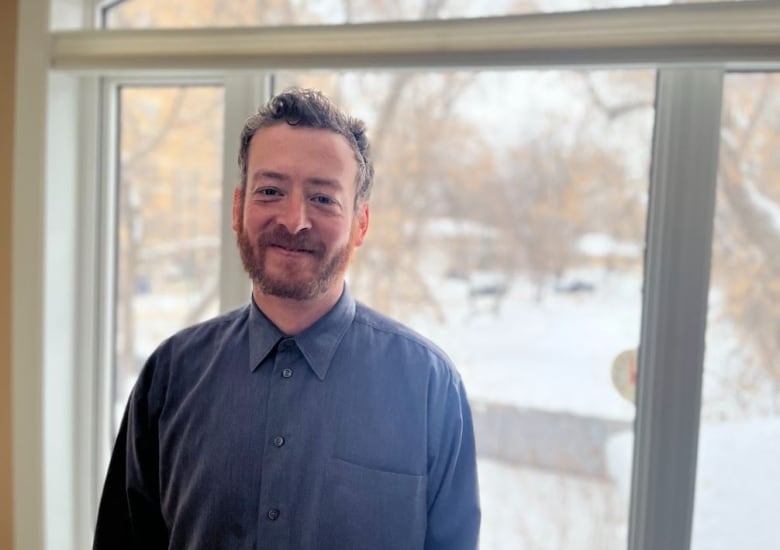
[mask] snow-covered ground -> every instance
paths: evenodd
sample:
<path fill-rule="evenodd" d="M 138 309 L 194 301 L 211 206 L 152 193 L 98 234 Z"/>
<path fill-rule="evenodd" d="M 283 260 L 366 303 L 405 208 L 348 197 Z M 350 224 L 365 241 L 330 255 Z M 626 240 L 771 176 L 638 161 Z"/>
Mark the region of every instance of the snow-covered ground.
<path fill-rule="evenodd" d="M 625 550 L 626 544 L 628 507 L 621 499 L 616 487 L 609 482 L 581 476 L 561 475 L 548 471 L 537 470 L 483 458 L 479 460 L 479 474 L 482 511 L 480 550 Z"/>

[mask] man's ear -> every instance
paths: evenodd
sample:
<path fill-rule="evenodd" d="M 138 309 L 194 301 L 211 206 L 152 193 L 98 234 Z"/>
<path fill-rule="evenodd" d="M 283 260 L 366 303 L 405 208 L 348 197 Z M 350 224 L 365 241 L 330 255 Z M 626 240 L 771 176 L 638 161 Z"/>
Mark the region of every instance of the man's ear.
<path fill-rule="evenodd" d="M 234 190 L 232 214 L 232 227 L 235 232 L 240 232 L 243 218 L 243 190 L 238 187 Z"/>
<path fill-rule="evenodd" d="M 363 243 L 369 224 L 369 207 L 367 203 L 362 203 L 357 206 L 355 214 L 356 217 L 355 222 L 354 243 L 355 247 L 359 247 Z"/>

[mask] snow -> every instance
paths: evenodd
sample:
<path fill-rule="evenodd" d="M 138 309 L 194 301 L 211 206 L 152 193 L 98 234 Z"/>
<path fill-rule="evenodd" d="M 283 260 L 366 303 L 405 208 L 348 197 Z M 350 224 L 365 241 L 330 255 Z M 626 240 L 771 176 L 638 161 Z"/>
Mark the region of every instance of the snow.
<path fill-rule="evenodd" d="M 584 254 L 592 257 L 605 258 L 611 256 L 616 256 L 630 258 L 637 258 L 641 257 L 642 251 L 642 246 L 637 243 L 618 241 L 609 235 L 600 233 L 589 233 L 584 235 L 578 240 L 577 245 L 578 250 Z"/>
<path fill-rule="evenodd" d="M 498 238 L 498 232 L 496 228 L 484 225 L 473 221 L 443 217 L 441 218 L 434 218 L 426 222 L 423 229 L 414 228 L 414 231 L 424 234 L 430 238 L 446 238 L 475 237 L 493 239 Z"/>
<path fill-rule="evenodd" d="M 616 509 L 615 503 L 619 497 L 614 487 L 602 481 L 578 476 L 566 476 L 481 458 L 479 462 L 479 478 L 482 503 L 482 522 L 480 544 L 481 550 L 624 550 L 626 546 L 626 518 L 628 508 L 619 502 L 620 509 Z"/>
<path fill-rule="evenodd" d="M 729 550 L 735 548 L 749 548 L 755 550 L 780 550 L 780 525 L 777 519 L 780 502 L 780 417 L 720 424 L 706 423 L 701 427 L 692 541 L 692 550 Z"/>
<path fill-rule="evenodd" d="M 757 189 L 753 184 L 746 180 L 744 183 L 748 196 L 755 207 L 765 215 L 767 219 L 771 221 L 776 232 L 780 233 L 780 204 L 767 197 Z"/>

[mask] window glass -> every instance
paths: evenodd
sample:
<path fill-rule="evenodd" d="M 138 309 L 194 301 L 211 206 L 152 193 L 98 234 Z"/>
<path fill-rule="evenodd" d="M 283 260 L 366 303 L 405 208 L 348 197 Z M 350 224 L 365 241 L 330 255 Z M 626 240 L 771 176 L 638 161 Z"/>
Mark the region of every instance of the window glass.
<path fill-rule="evenodd" d="M 630 476 L 631 449 L 609 458 L 608 441 L 631 434 L 634 417 L 635 356 L 639 340 L 643 259 L 655 77 L 654 71 L 542 72 L 278 74 L 276 91 L 295 84 L 320 88 L 367 122 L 375 156 L 377 178 L 371 201 L 371 225 L 348 276 L 356 298 L 413 326 L 445 349 L 461 372 L 473 407 L 477 435 L 483 515 L 482 548 L 621 550 L 627 546 L 628 499 L 619 489 Z"/>
<path fill-rule="evenodd" d="M 104 25 L 109 28 L 176 28 L 306 24 L 335 24 L 406 20 L 422 20 L 571 11 L 673 4 L 671 3 L 701 3 L 707 0 L 676 1 L 672 0 L 493 0 L 476 2 L 472 0 L 255 0 L 248 2 L 233 0 L 184 0 L 160 2 L 156 0 L 125 0 L 111 4 L 104 11 Z"/>
<path fill-rule="evenodd" d="M 144 361 L 162 340 L 181 328 L 216 314 L 218 309 L 222 162 L 223 91 L 220 87 L 122 87 L 119 92 L 118 204 L 115 367 L 114 386 L 114 427 L 118 424 L 130 390 Z"/>
<path fill-rule="evenodd" d="M 780 156 L 780 74 L 730 74 L 725 78 L 718 187 L 710 293 L 692 545 L 693 550 L 722 550 L 741 547 L 757 550 L 776 550 L 780 536 L 776 510 L 780 509 L 780 341 Z"/>

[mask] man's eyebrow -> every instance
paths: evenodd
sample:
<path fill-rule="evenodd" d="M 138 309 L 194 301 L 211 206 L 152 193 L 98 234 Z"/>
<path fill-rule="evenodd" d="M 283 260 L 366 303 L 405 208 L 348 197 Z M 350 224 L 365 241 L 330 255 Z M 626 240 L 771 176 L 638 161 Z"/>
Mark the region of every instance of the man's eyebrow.
<path fill-rule="evenodd" d="M 270 170 L 259 170 L 254 173 L 252 177 L 252 181 L 257 181 L 267 179 L 278 181 L 286 181 L 290 178 L 284 174 Z"/>
<path fill-rule="evenodd" d="M 262 169 L 255 172 L 252 177 L 253 182 L 268 180 L 283 182 L 289 181 L 291 178 L 287 175 L 283 173 L 270 170 L 262 170 Z M 311 177 L 306 179 L 306 183 L 309 184 L 320 187 L 329 187 L 335 189 L 340 189 L 344 186 L 336 179 L 333 179 L 321 177 Z"/>
<path fill-rule="evenodd" d="M 338 180 L 325 178 L 314 177 L 312 178 L 308 178 L 305 182 L 313 185 L 323 187 L 329 187 L 335 189 L 342 189 L 342 184 Z"/>

